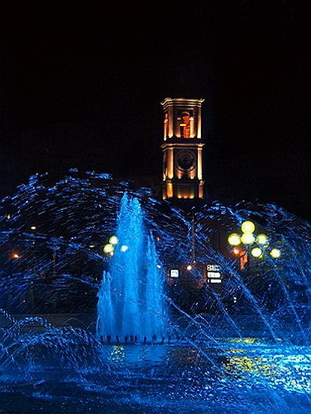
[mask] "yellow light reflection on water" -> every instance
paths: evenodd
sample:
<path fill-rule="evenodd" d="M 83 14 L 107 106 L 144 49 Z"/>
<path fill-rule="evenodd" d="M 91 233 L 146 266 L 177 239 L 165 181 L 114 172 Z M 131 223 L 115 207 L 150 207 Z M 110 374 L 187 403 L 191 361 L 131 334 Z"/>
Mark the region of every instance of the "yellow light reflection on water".
<path fill-rule="evenodd" d="M 110 355 L 110 359 L 113 361 L 118 363 L 123 362 L 123 361 L 125 358 L 125 350 L 124 346 L 118 345 L 114 345 L 113 347 L 112 345 L 112 350 Z"/>
<path fill-rule="evenodd" d="M 225 373 L 230 376 L 246 383 L 250 381 L 255 384 L 266 384 L 273 389 L 280 389 L 303 394 L 311 392 L 311 372 L 310 359 L 311 355 L 307 354 L 291 354 L 296 350 L 293 348 L 285 348 L 283 353 L 279 347 L 276 353 L 274 348 L 266 347 L 260 350 L 256 347 L 246 345 L 243 349 L 234 348 L 227 350 L 228 356 L 226 360 L 222 363 Z M 227 342 L 243 343 L 252 345 L 258 340 L 255 338 L 233 338 Z"/>

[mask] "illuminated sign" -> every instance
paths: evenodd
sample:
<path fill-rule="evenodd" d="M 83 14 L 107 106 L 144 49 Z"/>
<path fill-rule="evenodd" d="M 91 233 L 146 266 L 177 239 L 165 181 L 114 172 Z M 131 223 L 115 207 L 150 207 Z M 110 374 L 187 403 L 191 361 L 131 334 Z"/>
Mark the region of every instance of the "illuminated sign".
<path fill-rule="evenodd" d="M 208 264 L 207 267 L 207 271 L 210 272 L 216 272 L 220 271 L 220 266 L 218 265 L 212 264 Z"/>
<path fill-rule="evenodd" d="M 174 278 L 178 278 L 179 276 L 179 270 L 177 269 L 171 269 L 170 272 L 170 277 Z"/>
<path fill-rule="evenodd" d="M 222 276 L 220 272 L 220 266 L 215 264 L 209 264 L 205 267 L 207 268 L 207 279 L 208 283 L 214 284 L 218 284 L 222 282 Z"/>
<path fill-rule="evenodd" d="M 207 274 L 208 278 L 221 278 L 221 274 L 218 272 L 208 272 Z"/>

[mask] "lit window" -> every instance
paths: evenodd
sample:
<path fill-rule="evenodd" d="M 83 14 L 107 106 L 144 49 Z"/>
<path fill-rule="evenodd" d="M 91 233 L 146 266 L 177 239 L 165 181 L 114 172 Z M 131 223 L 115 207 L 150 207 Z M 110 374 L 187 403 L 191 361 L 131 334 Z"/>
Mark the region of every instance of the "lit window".
<path fill-rule="evenodd" d="M 189 113 L 185 112 L 181 114 L 180 130 L 180 134 L 181 138 L 190 138 L 190 117 Z"/>

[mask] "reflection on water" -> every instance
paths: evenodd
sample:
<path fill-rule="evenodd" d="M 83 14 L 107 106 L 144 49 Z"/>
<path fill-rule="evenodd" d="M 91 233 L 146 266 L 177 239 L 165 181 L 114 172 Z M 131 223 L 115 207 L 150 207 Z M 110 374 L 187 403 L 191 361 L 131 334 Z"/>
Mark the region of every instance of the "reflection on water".
<path fill-rule="evenodd" d="M 211 384 L 219 390 L 233 385 L 237 386 L 241 384 L 245 387 L 261 386 L 271 390 L 278 390 L 284 392 L 307 394 L 311 392 L 311 355 L 309 347 L 295 346 L 285 346 L 280 347 L 262 342 L 259 338 L 247 338 L 229 339 L 223 342 L 219 342 L 219 346 L 207 344 L 197 349 L 185 344 L 181 345 L 127 346 L 111 346 L 111 358 L 115 364 L 123 364 L 132 370 L 135 366 L 139 370 L 154 377 L 155 374 L 164 381 L 170 381 L 170 389 L 176 381 L 180 386 L 185 382 L 198 380 L 197 386 L 201 387 L 200 392 L 211 388 Z M 208 354 L 212 361 L 218 362 L 214 366 L 203 354 Z M 215 370 L 215 366 L 219 366 L 220 370 Z"/>
<path fill-rule="evenodd" d="M 234 367 L 235 371 L 245 370 L 250 372 L 255 376 L 257 381 L 269 380 L 269 385 L 275 388 L 282 388 L 289 391 L 307 393 L 311 393 L 311 381 L 310 360 L 311 354 L 299 354 L 292 357 L 280 354 L 258 357 L 252 359 L 248 357 L 236 357 L 229 361 L 228 366 Z"/>
<path fill-rule="evenodd" d="M 116 346 L 112 346 L 112 348 L 110 356 L 112 361 L 116 363 L 118 363 L 123 362 L 123 361 L 125 357 L 125 351 L 124 346 L 120 346 L 114 345 Z"/>
<path fill-rule="evenodd" d="M 70 413 L 88 412 L 99 413 L 105 412 L 112 413 L 122 412 L 127 413 L 173 413 L 177 410 L 181 413 L 281 413 L 286 409 L 288 413 L 310 413 L 311 380 L 310 349 L 302 346 L 280 346 L 247 337 L 220 341 L 216 344 L 202 343 L 198 346 L 187 342 L 168 345 L 100 345 L 99 352 L 102 361 L 101 365 L 80 367 L 77 371 L 68 373 L 54 372 L 51 366 L 49 373 L 37 364 L 30 380 L 26 382 L 26 376 L 10 376 L 10 372 L 4 372 L 0 380 L 2 387 L 0 402 L 7 411 L 13 407 L 15 413 L 22 413 L 22 399 L 27 399 L 29 406 L 48 413 L 54 413 L 58 404 L 63 404 L 63 412 Z"/>

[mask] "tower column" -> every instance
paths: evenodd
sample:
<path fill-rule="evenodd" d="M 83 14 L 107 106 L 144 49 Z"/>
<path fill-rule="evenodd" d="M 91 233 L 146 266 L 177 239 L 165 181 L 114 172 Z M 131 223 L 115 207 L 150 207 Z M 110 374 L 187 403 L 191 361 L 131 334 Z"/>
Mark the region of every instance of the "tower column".
<path fill-rule="evenodd" d="M 203 188 L 204 184 L 203 178 L 202 155 L 202 149 L 204 145 L 201 140 L 201 106 L 204 100 L 203 99 L 167 98 L 161 102 L 164 112 L 164 121 L 168 127 L 164 129 L 164 142 L 161 147 L 163 152 L 163 198 L 175 198 L 188 199 L 203 198 L 204 194 Z"/>

